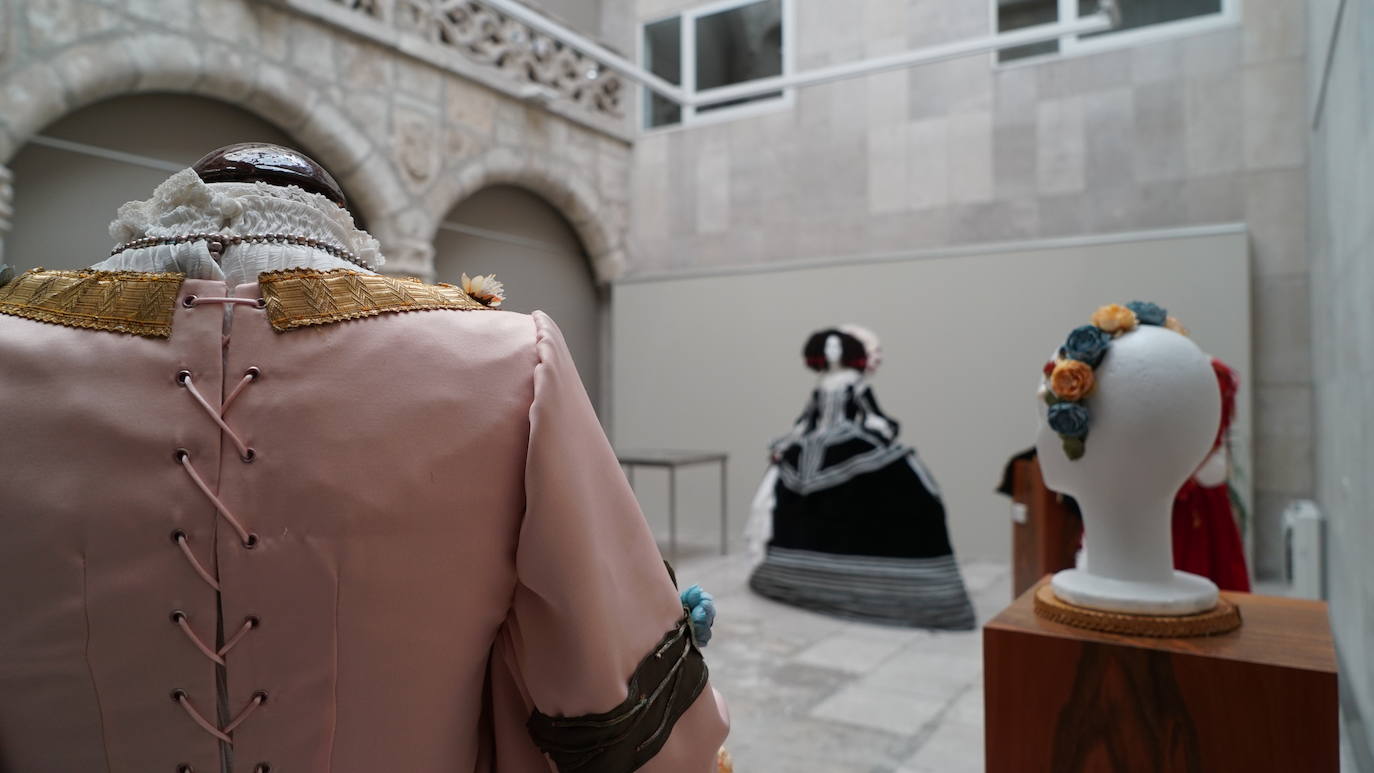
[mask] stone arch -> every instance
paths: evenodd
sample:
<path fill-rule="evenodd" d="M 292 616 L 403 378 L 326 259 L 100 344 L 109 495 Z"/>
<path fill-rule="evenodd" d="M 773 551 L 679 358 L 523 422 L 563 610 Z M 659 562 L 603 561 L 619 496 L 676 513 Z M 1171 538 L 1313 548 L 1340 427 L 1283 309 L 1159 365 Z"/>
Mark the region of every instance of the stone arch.
<path fill-rule="evenodd" d="M 31 137 L 62 116 L 104 99 L 125 95 L 159 92 L 218 99 L 254 114 L 291 135 L 305 151 L 331 171 L 350 194 L 351 207 L 363 217 L 385 243 L 388 236 L 400 236 L 392 220 L 407 202 L 392 166 L 345 114 L 322 94 L 322 89 L 288 70 L 222 44 L 200 47 L 185 38 L 166 34 L 140 34 L 77 44 L 6 76 L 5 90 L 0 90 L 0 115 L 6 131 L 0 137 L 0 165 L 9 160 Z M 206 62 L 216 62 L 212 70 Z"/>
<path fill-rule="evenodd" d="M 525 189 L 545 199 L 567 219 L 583 245 L 598 283 L 605 285 L 624 274 L 625 262 L 622 241 L 605 204 L 583 174 L 564 163 L 547 158 L 500 148 L 473 159 L 456 173 L 445 176 L 431 200 L 439 203 L 431 213 L 435 230 L 444 216 L 468 197 L 491 186 L 510 185 Z"/>

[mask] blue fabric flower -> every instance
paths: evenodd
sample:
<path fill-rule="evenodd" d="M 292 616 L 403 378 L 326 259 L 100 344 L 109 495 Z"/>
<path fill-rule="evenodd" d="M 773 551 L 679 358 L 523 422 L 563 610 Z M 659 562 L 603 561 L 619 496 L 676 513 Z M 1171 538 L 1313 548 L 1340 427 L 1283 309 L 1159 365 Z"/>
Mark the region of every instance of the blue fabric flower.
<path fill-rule="evenodd" d="M 1092 325 L 1084 325 L 1073 330 L 1069 335 L 1063 349 L 1067 357 L 1083 362 L 1095 367 L 1100 363 L 1110 344 L 1112 338 L 1110 334 Z"/>
<path fill-rule="evenodd" d="M 1136 300 L 1124 305 L 1136 314 L 1139 323 L 1148 325 L 1159 326 L 1164 325 L 1167 319 L 1167 311 L 1163 308 L 1154 303 Z"/>
<path fill-rule="evenodd" d="M 1048 408 L 1047 421 L 1050 427 L 1061 436 L 1079 438 L 1086 436 L 1088 432 L 1089 420 L 1089 413 L 1086 407 L 1079 403 L 1062 402 Z"/>
<path fill-rule="evenodd" d="M 681 603 L 688 611 L 688 619 L 695 643 L 699 647 L 706 647 L 712 637 L 712 628 L 716 615 L 715 605 L 713 596 L 695 584 L 680 592 Z"/>

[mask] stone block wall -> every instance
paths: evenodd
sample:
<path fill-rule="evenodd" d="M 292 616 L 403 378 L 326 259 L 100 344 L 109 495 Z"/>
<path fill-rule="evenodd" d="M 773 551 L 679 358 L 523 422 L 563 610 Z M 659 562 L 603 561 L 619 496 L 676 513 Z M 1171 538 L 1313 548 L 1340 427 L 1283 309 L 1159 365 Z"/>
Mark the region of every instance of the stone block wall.
<path fill-rule="evenodd" d="M 99 100 L 125 94 L 161 91 L 206 96 L 235 104 L 279 126 L 336 175 L 383 244 L 391 273 L 432 277 L 433 236 L 440 220 L 457 202 L 489 184 L 519 184 L 546 198 L 573 223 L 599 276 L 607 281 L 624 271 L 630 146 L 621 133 L 603 131 L 559 113 L 576 114 L 575 108 L 556 103 L 549 110 L 402 51 L 423 45 L 398 33 L 389 43 L 349 30 L 360 3 L 328 0 L 274 3 L 257 0 L 0 0 L 0 170 L 28 139 L 65 113 Z M 0 225 L 9 206 L 0 185 Z"/>

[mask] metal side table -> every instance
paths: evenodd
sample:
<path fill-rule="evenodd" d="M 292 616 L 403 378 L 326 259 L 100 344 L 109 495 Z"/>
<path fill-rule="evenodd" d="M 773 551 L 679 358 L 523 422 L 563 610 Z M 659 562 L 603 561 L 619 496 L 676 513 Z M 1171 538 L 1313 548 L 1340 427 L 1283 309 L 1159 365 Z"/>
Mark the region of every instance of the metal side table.
<path fill-rule="evenodd" d="M 669 477 L 669 552 L 672 559 L 677 560 L 676 476 L 678 468 L 692 465 L 718 463 L 720 467 L 720 527 L 721 555 L 728 553 L 728 497 L 727 480 L 728 454 L 723 452 L 654 450 L 617 450 L 617 458 L 626 472 L 630 485 L 634 488 L 634 468 L 639 467 L 667 468 Z"/>

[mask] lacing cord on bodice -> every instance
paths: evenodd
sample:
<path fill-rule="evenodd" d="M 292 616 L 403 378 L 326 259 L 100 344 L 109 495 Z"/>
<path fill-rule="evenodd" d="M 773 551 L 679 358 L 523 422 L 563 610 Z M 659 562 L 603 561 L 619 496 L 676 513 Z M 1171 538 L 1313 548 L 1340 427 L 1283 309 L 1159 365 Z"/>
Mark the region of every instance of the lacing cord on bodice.
<path fill-rule="evenodd" d="M 258 453 L 227 423 L 224 416 L 233 402 L 253 383 L 261 377 L 261 369 L 251 366 L 243 375 L 219 407 L 214 406 L 196 386 L 191 370 L 180 370 L 175 378 L 236 448 L 243 463 L 253 463 Z M 221 729 L 196 708 L 186 690 L 178 688 L 172 691 L 171 697 L 200 728 L 223 743 L 232 745 L 234 731 L 268 700 L 267 691 L 256 691 L 248 703 Z M 206 482 L 194 465 L 190 451 L 179 447 L 174 454 L 175 461 L 181 466 L 196 487 L 214 507 L 217 513 L 236 533 L 244 549 L 255 549 L 260 541 L 258 535 L 247 528 Z M 227 655 L 261 622 L 257 616 L 247 616 L 236 632 L 217 649 L 200 638 L 191 626 L 188 614 L 175 609 L 169 617 L 196 649 L 217 666 L 225 668 Z M 198 576 L 217 593 L 222 589 L 219 578 L 198 559 L 184 530 L 178 529 L 172 532 L 172 539 Z M 218 297 L 200 297 L 189 295 L 182 304 L 189 309 L 206 304 L 232 304 L 264 307 L 261 299 Z M 272 768 L 267 763 L 259 763 L 253 770 L 264 773 Z M 189 764 L 177 767 L 178 773 L 195 773 Z"/>

